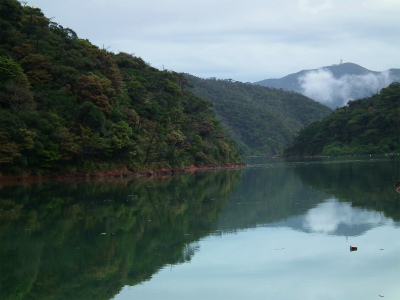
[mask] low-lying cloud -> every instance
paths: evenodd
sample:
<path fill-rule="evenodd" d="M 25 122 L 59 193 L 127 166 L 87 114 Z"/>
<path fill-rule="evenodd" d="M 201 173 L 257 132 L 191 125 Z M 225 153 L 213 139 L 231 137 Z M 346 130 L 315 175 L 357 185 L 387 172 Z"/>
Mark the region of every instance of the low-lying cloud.
<path fill-rule="evenodd" d="M 383 88 L 387 87 L 393 81 L 389 71 L 378 73 L 370 73 L 363 75 L 345 75 L 339 78 L 335 78 L 331 71 L 324 69 L 319 69 L 314 71 L 308 71 L 305 75 L 298 78 L 299 86 L 300 84 L 302 91 L 300 92 L 308 97 L 324 104 L 332 108 L 340 107 L 346 105 L 349 100 L 353 100 L 370 96 L 378 92 Z"/>

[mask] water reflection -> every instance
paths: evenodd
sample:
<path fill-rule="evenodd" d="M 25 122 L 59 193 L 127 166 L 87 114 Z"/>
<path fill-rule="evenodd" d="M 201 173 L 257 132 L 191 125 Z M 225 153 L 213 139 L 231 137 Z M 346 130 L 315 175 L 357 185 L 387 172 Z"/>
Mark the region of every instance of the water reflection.
<path fill-rule="evenodd" d="M 400 293 L 397 282 L 400 274 L 399 241 L 392 238 L 399 235 L 399 231 L 389 225 L 373 230 L 368 234 L 350 240 L 360 247 L 357 253 L 349 253 L 349 241 L 343 237 L 322 235 L 317 236 L 281 227 L 263 227 L 238 231 L 234 234 L 226 234 L 221 237 L 211 236 L 203 239 L 199 242 L 201 250 L 192 259 L 190 263 L 177 266 L 154 275 L 152 280 L 136 287 L 126 287 L 116 296 L 114 300 L 137 299 L 189 299 L 193 300 L 208 299 L 250 299 L 254 300 L 269 299 L 281 299 L 285 300 L 308 299 L 377 299 L 379 294 L 391 299 L 399 299 Z"/>
<path fill-rule="evenodd" d="M 350 237 L 351 236 L 359 236 L 374 228 L 387 225 L 390 226 L 396 226 L 396 223 L 390 218 L 385 217 L 384 213 L 350 206 L 352 205 L 347 202 L 339 202 L 336 198 L 326 200 L 325 202 L 318 204 L 303 215 L 288 218 L 284 220 L 270 224 L 269 226 L 280 227 L 289 227 L 295 230 L 316 234 L 335 235 Z"/>
<path fill-rule="evenodd" d="M 396 299 L 400 297 L 397 279 L 400 275 L 400 242 L 396 237 L 400 234 L 399 225 L 391 216 L 396 216 L 399 198 L 387 183 L 394 173 L 390 162 L 381 162 L 379 175 L 387 178 L 374 180 L 373 188 L 363 186 L 377 166 L 370 164 L 370 168 L 361 167 L 362 173 L 352 173 L 359 178 L 353 181 L 345 181 L 351 178 L 350 173 L 359 168 L 338 162 L 343 168 L 337 167 L 334 162 L 329 162 L 329 166 L 321 166 L 324 162 L 280 164 L 280 167 L 256 165 L 244 170 L 236 192 L 231 196 L 218 220 L 216 234 L 201 239 L 197 244 L 201 248 L 189 263 L 156 274 L 151 281 L 134 288 L 125 287 L 114 300 L 137 299 L 253 299 L 378 299 L 382 297 Z M 349 253 L 349 247 L 353 243 L 359 247 L 358 253 Z M 333 168 L 333 173 L 325 172 L 326 178 L 318 178 L 325 175 L 318 170 Z M 336 178 L 335 169 L 343 175 L 343 182 Z"/>
<path fill-rule="evenodd" d="M 0 294 L 3 299 L 203 299 L 299 299 L 298 294 L 303 299 L 375 299 L 379 292 L 388 296 L 400 269 L 400 243 L 393 237 L 399 235 L 400 197 L 393 187 L 393 178 L 398 178 L 399 160 L 382 159 L 374 162 L 369 160 L 351 161 L 275 161 L 251 163 L 247 169 L 200 173 L 164 179 L 56 184 L 39 184 L 24 186 L 2 187 L 0 191 Z M 349 256 L 348 246 L 354 243 L 360 247 L 355 256 Z M 366 273 L 375 283 L 363 279 Z M 399 296 L 399 289 L 392 289 L 391 293 Z"/>
<path fill-rule="evenodd" d="M 58 184 L 37 184 L 25 186 L 4 187 L 1 191 L 0 210 L 0 294 L 2 299 L 110 299 L 125 285 L 133 286 L 149 279 L 165 265 L 173 265 L 189 261 L 197 250 L 193 243 L 209 233 L 230 193 L 233 191 L 240 176 L 240 171 L 233 170 L 210 173 L 202 173 L 160 180 L 122 181 Z"/>
<path fill-rule="evenodd" d="M 400 204 L 398 195 L 395 191 L 393 185 L 400 176 L 400 157 L 392 157 L 376 156 L 378 157 L 356 158 L 352 157 L 346 158 L 326 158 L 314 159 L 299 162 L 293 161 L 287 162 L 305 185 L 311 186 L 315 189 L 327 191 L 327 193 L 340 201 L 350 202 L 353 207 L 359 207 L 368 208 L 372 210 L 383 212 L 386 216 L 398 221 L 400 220 Z"/>
<path fill-rule="evenodd" d="M 308 211 L 304 218 L 303 228 L 311 232 L 329 234 L 353 235 L 354 231 L 358 231 L 358 234 L 362 234 L 365 231 L 374 227 L 386 224 L 393 224 L 393 220 L 384 217 L 382 213 L 351 207 L 351 203 L 340 203 L 335 199 L 331 199 L 326 202 L 319 204 L 314 208 Z"/>

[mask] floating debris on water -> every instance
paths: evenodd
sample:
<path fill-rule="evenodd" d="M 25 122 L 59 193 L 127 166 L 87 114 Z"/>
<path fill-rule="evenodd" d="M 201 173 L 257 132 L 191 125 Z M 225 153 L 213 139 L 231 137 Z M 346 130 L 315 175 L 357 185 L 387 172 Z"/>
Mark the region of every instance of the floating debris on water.
<path fill-rule="evenodd" d="M 394 185 L 395 189 L 396 187 L 396 192 L 400 193 L 400 180 L 397 180 Z"/>

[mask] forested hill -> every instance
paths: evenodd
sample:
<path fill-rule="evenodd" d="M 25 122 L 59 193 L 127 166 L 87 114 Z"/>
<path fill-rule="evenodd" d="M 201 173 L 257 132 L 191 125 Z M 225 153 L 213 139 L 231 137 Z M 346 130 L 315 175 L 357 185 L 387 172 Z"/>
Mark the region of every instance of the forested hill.
<path fill-rule="evenodd" d="M 269 156 L 280 155 L 293 139 L 300 129 L 314 121 L 319 120 L 332 113 L 331 109 L 298 93 L 263 87 L 246 83 L 236 82 L 229 80 L 205 79 L 187 75 L 189 81 L 193 86 L 193 93 L 214 103 L 214 108 L 221 121 L 231 132 L 242 152 L 246 155 L 265 155 Z"/>
<path fill-rule="evenodd" d="M 394 153 L 400 153 L 400 83 L 392 83 L 389 87 L 382 89 L 380 93 L 370 97 L 353 101 L 349 101 L 348 106 L 338 109 L 330 116 L 303 129 L 289 148 L 285 150 L 284 156 L 336 155 L 371 154 Z"/>
<path fill-rule="evenodd" d="M 222 127 L 216 119 L 210 102 L 200 98 L 188 91 L 188 84 L 183 74 L 153 68 L 140 58 L 124 53 L 115 54 L 93 45 L 87 40 L 79 38 L 73 30 L 53 22 L 42 13 L 40 9 L 21 5 L 17 0 L 1 0 L 0 5 L 0 173 L 31 174 L 87 172 L 95 172 L 114 169 L 134 171 L 161 168 L 180 168 L 190 165 L 217 165 L 238 163 L 240 159 L 232 140 L 228 139 Z"/>

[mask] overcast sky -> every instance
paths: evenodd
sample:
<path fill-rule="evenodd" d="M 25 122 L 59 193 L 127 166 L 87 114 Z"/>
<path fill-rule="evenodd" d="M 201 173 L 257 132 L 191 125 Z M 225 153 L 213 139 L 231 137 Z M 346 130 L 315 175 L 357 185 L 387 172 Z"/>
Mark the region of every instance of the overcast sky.
<path fill-rule="evenodd" d="M 141 57 L 153 67 L 188 73 L 204 78 L 213 77 L 250 82 L 271 78 L 277 78 L 306 69 L 313 69 L 342 62 L 352 62 L 374 71 L 384 71 L 391 68 L 400 68 L 400 0 L 181 0 L 27 0 L 28 5 L 41 8 L 45 15 L 61 25 L 73 29 L 80 38 L 87 39 L 94 44 L 114 52 L 122 51 Z"/>

